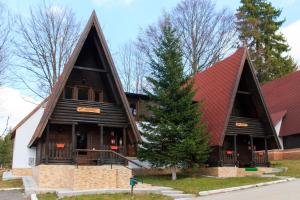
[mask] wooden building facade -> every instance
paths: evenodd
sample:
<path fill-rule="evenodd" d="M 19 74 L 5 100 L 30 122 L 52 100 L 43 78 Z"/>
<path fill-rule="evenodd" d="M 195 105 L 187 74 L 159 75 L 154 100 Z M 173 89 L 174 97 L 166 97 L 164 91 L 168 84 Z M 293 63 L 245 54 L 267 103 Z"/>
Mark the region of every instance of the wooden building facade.
<path fill-rule="evenodd" d="M 265 166 L 269 166 L 268 149 L 276 149 L 280 147 L 277 136 L 271 121 L 270 115 L 267 109 L 251 62 L 246 48 L 241 48 L 232 55 L 225 59 L 217 63 L 209 69 L 195 75 L 195 86 L 198 87 L 194 100 L 199 101 L 203 100 L 203 122 L 207 124 L 211 138 L 210 143 L 212 147 L 212 152 L 208 161 L 209 166 L 237 166 L 242 167 Z"/>
<path fill-rule="evenodd" d="M 51 92 L 45 110 L 29 144 L 30 147 L 36 147 L 36 164 L 59 163 L 94 164 L 102 164 L 114 162 L 123 162 L 127 156 L 131 157 L 136 155 L 137 143 L 140 142 L 140 137 L 133 114 L 131 110 L 122 87 L 98 21 L 95 12 L 93 12 L 68 62 L 65 66 L 64 70 Z"/>

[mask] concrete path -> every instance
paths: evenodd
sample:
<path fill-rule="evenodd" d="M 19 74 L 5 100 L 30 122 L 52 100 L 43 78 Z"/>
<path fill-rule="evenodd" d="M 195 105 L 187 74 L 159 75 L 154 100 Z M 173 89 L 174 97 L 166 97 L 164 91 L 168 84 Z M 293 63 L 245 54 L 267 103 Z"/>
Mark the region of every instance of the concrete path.
<path fill-rule="evenodd" d="M 225 193 L 206 196 L 200 197 L 195 198 L 195 199 L 200 200 L 267 200 L 265 199 L 274 200 L 299 200 L 300 198 L 300 194 L 299 190 L 300 186 L 300 180 L 297 180 L 289 182 L 276 184 L 273 185 L 254 188 L 231 192 Z"/>
<path fill-rule="evenodd" d="M 26 198 L 22 192 L 21 190 L 11 190 L 7 191 L 0 191 L 0 199 L 3 200 L 26 200 Z"/>

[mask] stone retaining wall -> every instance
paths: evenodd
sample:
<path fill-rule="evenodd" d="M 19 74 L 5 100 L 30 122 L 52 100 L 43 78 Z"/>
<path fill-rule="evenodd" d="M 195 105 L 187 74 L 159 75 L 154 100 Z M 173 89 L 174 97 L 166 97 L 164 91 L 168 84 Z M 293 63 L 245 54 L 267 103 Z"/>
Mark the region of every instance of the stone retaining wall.
<path fill-rule="evenodd" d="M 233 177 L 237 177 L 256 176 L 260 176 L 264 174 L 264 173 L 268 173 L 272 172 L 272 168 L 262 167 L 257 167 L 258 171 L 245 171 L 245 169 L 244 168 L 232 167 L 211 167 L 207 168 L 203 168 L 199 171 L 202 175 L 213 176 L 222 178 Z"/>
<path fill-rule="evenodd" d="M 13 175 L 16 176 L 32 176 L 32 168 L 13 168 L 12 171 Z"/>
<path fill-rule="evenodd" d="M 129 188 L 129 180 L 132 175 L 131 170 L 126 168 L 122 166 L 113 166 L 112 169 L 108 166 L 79 166 L 77 167 L 73 165 L 40 165 L 33 168 L 33 177 L 37 183 L 39 188 L 64 188 L 78 190 L 89 189 L 122 188 Z"/>
<path fill-rule="evenodd" d="M 273 150 L 269 151 L 268 156 L 269 154 L 269 159 L 270 161 L 283 160 L 295 160 L 300 159 L 300 150 L 298 147 L 297 149 L 293 149 L 279 150 Z"/>

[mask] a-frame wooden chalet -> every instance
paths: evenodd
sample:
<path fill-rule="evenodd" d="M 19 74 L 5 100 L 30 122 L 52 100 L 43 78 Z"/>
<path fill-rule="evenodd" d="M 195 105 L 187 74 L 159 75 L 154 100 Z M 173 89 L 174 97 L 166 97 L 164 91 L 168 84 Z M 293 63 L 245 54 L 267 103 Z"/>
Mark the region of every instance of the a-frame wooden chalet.
<path fill-rule="evenodd" d="M 66 64 L 62 73 L 52 90 L 47 102 L 45 110 L 29 144 L 29 147 L 36 147 L 36 165 L 51 163 L 104 164 L 111 161 L 112 156 L 118 157 L 117 154 L 112 155 L 107 152 L 96 151 L 99 150 L 112 150 L 124 156 L 135 156 L 137 144 L 141 139 L 115 67 L 113 61 L 97 18 L 95 12 L 93 12 L 69 60 Z"/>
<path fill-rule="evenodd" d="M 195 75 L 194 79 L 196 92 L 194 99 L 196 101 L 203 101 L 203 113 L 204 111 L 203 122 L 207 124 L 208 130 L 210 134 L 210 144 L 213 149 L 208 162 L 209 166 L 238 166 L 242 167 L 253 166 L 269 166 L 268 153 L 268 149 L 275 149 L 279 147 L 279 143 L 268 111 L 265 104 L 258 81 L 246 48 L 241 48 L 232 55 L 216 64 L 208 69 Z"/>

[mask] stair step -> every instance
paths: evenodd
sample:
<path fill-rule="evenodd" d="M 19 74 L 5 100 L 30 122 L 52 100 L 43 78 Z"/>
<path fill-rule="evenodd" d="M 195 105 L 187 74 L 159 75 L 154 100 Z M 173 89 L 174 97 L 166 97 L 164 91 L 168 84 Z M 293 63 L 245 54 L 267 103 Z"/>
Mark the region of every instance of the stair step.
<path fill-rule="evenodd" d="M 181 193 L 178 194 L 174 193 L 176 194 L 172 193 L 174 194 L 164 194 L 165 196 L 169 196 L 175 198 L 175 199 L 182 198 L 190 198 L 195 197 L 195 195 L 189 194 L 179 194 Z"/>
<path fill-rule="evenodd" d="M 182 194 L 183 192 L 184 191 L 172 190 L 162 190 L 164 191 L 160 191 L 164 194 Z"/>
<path fill-rule="evenodd" d="M 193 198 L 189 198 L 188 196 L 188 198 L 182 197 L 184 198 L 180 197 L 178 198 L 173 199 L 176 200 L 193 200 Z"/>

